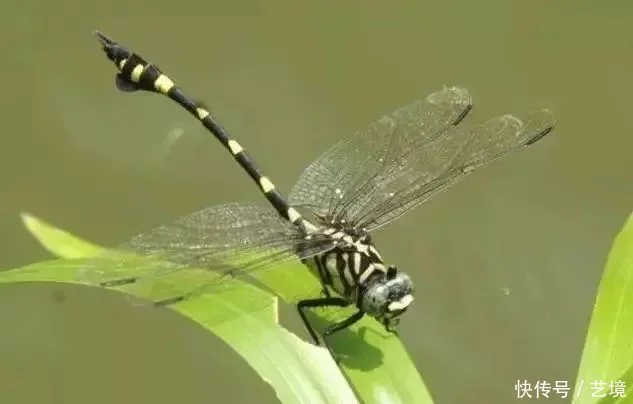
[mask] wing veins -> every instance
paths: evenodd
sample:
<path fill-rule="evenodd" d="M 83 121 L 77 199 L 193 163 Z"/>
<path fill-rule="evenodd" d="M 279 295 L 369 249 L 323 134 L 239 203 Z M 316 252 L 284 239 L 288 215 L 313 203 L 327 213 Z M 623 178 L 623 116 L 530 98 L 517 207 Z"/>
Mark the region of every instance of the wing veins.
<path fill-rule="evenodd" d="M 359 225 L 373 230 L 395 219 L 419 204 L 428 200 L 440 192 L 458 182 L 469 173 L 494 161 L 506 155 L 531 145 L 545 136 L 553 128 L 554 122 L 550 110 L 541 110 L 526 113 L 527 119 L 520 119 L 513 115 L 504 115 L 496 117 L 474 127 L 466 128 L 468 132 L 463 134 L 464 127 L 455 127 L 447 137 L 437 139 L 436 143 L 447 142 L 450 147 L 458 146 L 449 160 L 436 168 L 437 172 L 430 179 L 425 177 L 420 173 L 416 174 L 415 180 L 395 191 L 393 197 L 387 198 L 370 210 L 364 213 L 359 221 Z M 428 153 L 433 156 L 441 155 L 440 150 L 436 150 L 430 144 Z M 379 220 L 398 210 L 402 210 L 388 220 Z M 460 142 L 453 141 L 462 135 L 466 138 Z M 438 179 L 443 183 L 438 186 L 434 185 Z M 500 129 L 495 127 L 501 125 Z"/>

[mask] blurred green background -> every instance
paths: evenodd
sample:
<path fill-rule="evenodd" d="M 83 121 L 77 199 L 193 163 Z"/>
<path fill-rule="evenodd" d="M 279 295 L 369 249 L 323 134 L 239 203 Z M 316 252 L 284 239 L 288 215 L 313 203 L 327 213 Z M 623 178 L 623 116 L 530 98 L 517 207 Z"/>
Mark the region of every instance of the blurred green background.
<path fill-rule="evenodd" d="M 3 56 L 2 143 L 0 150 L 0 268 L 11 268 L 50 257 L 22 228 L 18 213 L 25 210 L 94 242 L 112 246 L 136 233 L 208 205 L 230 201 L 266 201 L 226 152 L 195 120 L 166 99 L 152 94 L 126 95 L 114 90 L 114 67 L 104 57 L 91 31 L 99 29 L 156 63 L 190 93 L 206 101 L 218 119 L 235 135 L 279 188 L 287 193 L 305 166 L 333 143 L 396 108 L 449 84 L 468 87 L 476 103 L 471 121 L 507 112 L 552 107 L 559 122 L 554 135 L 526 152 L 499 161 L 375 235 L 384 258 L 412 274 L 418 288 L 415 308 L 403 321 L 399 331 L 438 403 L 504 403 L 514 401 L 516 380 L 574 380 L 598 281 L 612 240 L 633 206 L 630 159 L 633 142 L 633 123 L 628 118 L 633 81 L 633 3 L 622 1 L 380 1 L 258 2 L 254 1 L 106 2 L 34 2 L 6 1 L 0 27 Z M 133 306 L 120 295 L 74 285 L 3 285 L 0 295 L 0 403 L 145 403 L 276 402 L 274 392 L 222 343 L 169 310 Z"/>

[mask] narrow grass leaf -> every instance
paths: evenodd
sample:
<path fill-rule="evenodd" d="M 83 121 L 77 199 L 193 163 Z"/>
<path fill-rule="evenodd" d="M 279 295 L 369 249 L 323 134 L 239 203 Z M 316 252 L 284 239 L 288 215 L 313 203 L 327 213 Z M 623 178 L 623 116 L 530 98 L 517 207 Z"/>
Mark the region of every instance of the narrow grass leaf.
<path fill-rule="evenodd" d="M 574 395 L 574 403 L 595 403 L 602 399 L 597 396 L 603 393 L 608 394 L 601 403 L 609 402 L 618 398 L 613 396 L 618 383 L 624 377 L 631 383 L 629 370 L 633 364 L 633 217 L 632 215 L 616 238 L 609 254 L 599 287 L 581 359 Z M 599 386 L 603 381 L 605 387 L 604 391 L 592 390 L 592 386 Z"/>
<path fill-rule="evenodd" d="M 201 294 L 169 307 L 192 319 L 224 340 L 235 350 L 266 380 L 275 388 L 282 402 L 319 402 L 304 399 L 309 396 L 315 399 L 346 398 L 347 402 L 354 402 L 346 382 L 345 388 L 340 385 L 341 374 L 325 349 L 306 343 L 276 323 L 277 307 L 273 295 L 235 278 L 230 283 L 232 287 Z M 385 331 L 383 327 L 372 319 L 366 317 L 354 326 L 337 334 L 333 339 L 333 348 L 347 379 L 354 387 L 359 398 L 367 403 L 432 403 L 431 397 L 422 379 L 398 337 Z M 113 278 L 139 275 L 147 271 L 148 267 L 160 265 L 157 261 L 140 256 L 137 261 L 127 259 L 124 267 L 108 260 L 113 258 L 104 255 L 100 262 L 93 257 L 106 250 L 69 234 L 28 214 L 23 214 L 27 228 L 49 251 L 74 258 L 89 257 L 89 265 L 98 265 L 106 270 L 112 268 Z M 296 303 L 299 299 L 319 295 L 319 281 L 298 262 L 282 263 L 277 268 L 254 274 L 256 280 L 289 303 Z M 141 298 L 149 296 L 172 296 L 181 288 L 189 291 L 191 283 L 200 285 L 212 282 L 217 275 L 212 271 L 192 268 L 142 283 L 111 288 Z M 61 262 L 55 270 L 35 270 L 29 267 L 5 274 L 14 280 L 18 272 L 32 280 L 45 280 L 77 283 L 82 267 L 78 264 L 73 273 L 67 273 L 59 268 L 68 265 Z M 353 311 L 347 310 L 319 310 L 312 317 L 319 331 Z M 300 393 L 310 392 L 299 401 L 287 400 L 291 390 Z M 57 270 L 65 273 L 62 280 L 55 280 Z"/>

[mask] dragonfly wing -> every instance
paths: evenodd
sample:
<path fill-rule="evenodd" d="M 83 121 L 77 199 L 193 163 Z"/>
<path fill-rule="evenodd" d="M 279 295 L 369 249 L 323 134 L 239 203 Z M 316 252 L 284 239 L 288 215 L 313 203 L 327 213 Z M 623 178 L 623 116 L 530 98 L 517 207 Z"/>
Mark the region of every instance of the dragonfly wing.
<path fill-rule="evenodd" d="M 299 229 L 282 218 L 272 209 L 250 204 L 229 203 L 203 209 L 181 218 L 172 223 L 160 226 L 135 236 L 119 246 L 116 253 L 109 253 L 107 257 L 99 257 L 82 272 L 82 281 L 106 286 L 133 283 L 141 285 L 155 285 L 161 277 L 170 276 L 177 272 L 188 272 L 181 276 L 188 277 L 190 272 L 183 269 L 193 269 L 211 272 L 202 276 L 211 283 L 221 283 L 237 275 L 250 275 L 298 258 L 307 258 L 335 247 L 326 236 L 313 235 L 308 240 Z M 152 300 L 171 298 L 176 294 L 187 294 L 195 290 L 208 288 L 198 280 L 187 284 L 162 282 L 161 290 L 144 290 L 143 296 Z"/>
<path fill-rule="evenodd" d="M 305 170 L 290 194 L 289 201 L 291 205 L 306 207 L 319 217 L 326 217 L 331 220 L 350 219 L 345 217 L 346 212 L 356 210 L 367 192 L 376 186 L 376 182 L 387 172 L 401 165 L 402 156 L 407 154 L 408 150 L 419 147 L 440 137 L 454 125 L 458 124 L 466 116 L 472 105 L 471 97 L 465 89 L 454 87 L 446 87 L 423 99 L 403 107 L 371 124 L 367 129 L 339 142 L 324 153 Z"/>
<path fill-rule="evenodd" d="M 414 207 L 426 201 L 450 186 L 458 182 L 473 171 L 509 153 L 519 150 L 536 142 L 549 133 L 554 128 L 554 116 L 549 110 L 539 110 L 520 114 L 499 116 L 474 126 L 461 125 L 453 128 L 433 141 L 414 149 L 402 156 L 400 163 L 381 173 L 374 180 L 374 187 L 353 204 L 355 209 L 349 213 L 353 223 L 370 231 L 390 222 Z"/>

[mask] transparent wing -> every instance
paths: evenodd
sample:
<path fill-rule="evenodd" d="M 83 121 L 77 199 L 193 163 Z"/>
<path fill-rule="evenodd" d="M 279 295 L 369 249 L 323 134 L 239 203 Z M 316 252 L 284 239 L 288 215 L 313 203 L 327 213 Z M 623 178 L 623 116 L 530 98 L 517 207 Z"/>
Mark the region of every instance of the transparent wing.
<path fill-rule="evenodd" d="M 331 242 L 324 236 L 314 235 L 309 239 L 297 228 L 282 218 L 272 209 L 249 204 L 229 203 L 203 209 L 179 219 L 171 224 L 163 225 L 136 236 L 118 247 L 116 260 L 99 258 L 82 272 L 81 281 L 99 285 L 112 285 L 130 283 L 153 283 L 157 277 L 170 275 L 175 272 L 189 268 L 212 269 L 214 282 L 220 283 L 236 275 L 249 274 L 298 258 L 306 258 L 333 248 Z M 172 293 L 187 294 L 198 289 L 203 289 L 208 286 L 194 283 L 184 287 L 180 284 Z M 160 290 L 153 295 L 151 290 L 143 295 L 152 300 L 177 297 Z M 138 260 L 139 256 L 150 256 L 151 260 Z M 121 255 L 121 251 L 133 254 Z"/>
<path fill-rule="evenodd" d="M 460 122 L 468 113 L 472 105 L 471 97 L 465 89 L 454 87 L 447 87 L 427 97 L 399 109 L 369 126 L 365 131 L 359 132 L 337 144 L 323 154 L 306 169 L 289 195 L 290 205 L 308 208 L 316 216 L 336 221 L 345 220 L 352 222 L 353 216 L 352 212 L 359 212 L 365 205 L 365 195 L 378 185 L 378 181 L 389 173 L 401 169 L 412 149 L 418 149 L 440 137 L 449 129 Z"/>
<path fill-rule="evenodd" d="M 354 202 L 346 202 L 351 208 L 347 215 L 356 226 L 371 231 L 392 221 L 409 210 L 459 181 L 474 170 L 487 164 L 504 155 L 530 145 L 541 139 L 553 129 L 555 119 L 549 110 L 539 110 L 517 115 L 505 115 L 493 118 L 481 124 L 473 126 L 462 125 L 454 127 L 435 139 L 400 156 L 399 163 L 391 166 L 372 179 L 372 187 L 363 193 L 355 196 Z"/>

